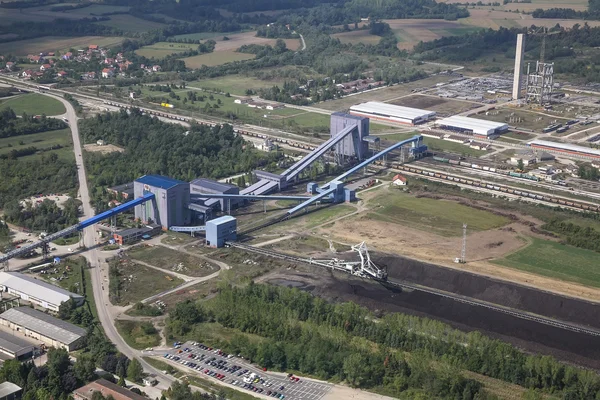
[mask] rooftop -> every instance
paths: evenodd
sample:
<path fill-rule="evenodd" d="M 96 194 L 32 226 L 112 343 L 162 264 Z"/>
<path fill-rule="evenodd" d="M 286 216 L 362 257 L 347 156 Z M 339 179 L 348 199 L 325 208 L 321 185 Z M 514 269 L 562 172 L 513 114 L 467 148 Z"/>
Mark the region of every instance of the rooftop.
<path fill-rule="evenodd" d="M 228 215 L 217 218 L 213 219 L 209 221 L 208 222 L 216 225 L 228 222 L 235 221 L 237 219 L 231 216 Z"/>
<path fill-rule="evenodd" d="M 0 348 L 9 352 L 16 353 L 24 349 L 29 347 L 33 348 L 35 346 L 27 341 L 17 336 L 15 336 L 7 332 L 0 330 Z"/>
<path fill-rule="evenodd" d="M 146 175 L 139 178 L 135 181 L 138 182 L 163 189 L 169 189 L 177 185 L 187 183 L 182 181 L 168 177 L 157 175 Z"/>
<path fill-rule="evenodd" d="M 587 147 L 571 144 L 555 142 L 540 140 L 535 140 L 527 144 L 529 145 L 551 147 L 559 149 L 572 151 L 595 155 L 596 156 L 600 156 L 600 150 L 592 149 Z"/>
<path fill-rule="evenodd" d="M 269 177 L 273 179 L 282 179 L 283 177 L 283 175 L 278 174 L 266 171 L 260 170 L 256 170 L 255 169 L 254 174 L 258 176 Z"/>
<path fill-rule="evenodd" d="M 82 328 L 39 311 L 28 307 L 19 307 L 9 309 L 0 315 L 0 319 L 6 320 L 64 344 L 71 344 L 87 334 L 86 330 Z"/>
<path fill-rule="evenodd" d="M 15 272 L 0 272 L 0 285 L 8 287 L 15 290 L 29 295 L 38 299 L 44 300 L 50 304 L 58 306 L 63 302 L 67 301 L 71 298 L 78 299 L 82 299 L 84 296 L 70 292 L 64 289 L 41 280 L 36 279 L 30 276 Z"/>
<path fill-rule="evenodd" d="M 507 127 L 509 126 L 505 123 L 498 122 L 479 119 L 461 116 L 452 116 L 438 121 L 436 123 L 440 125 L 453 126 L 467 129 L 478 130 L 484 129 L 485 130 L 495 130 Z"/>
<path fill-rule="evenodd" d="M 3 398 L 16 393 L 22 390 L 22 388 L 11 382 L 7 381 L 0 384 L 0 398 Z"/>
<path fill-rule="evenodd" d="M 403 118 L 412 119 L 435 116 L 436 112 L 432 111 L 407 107 L 384 103 L 378 102 L 368 102 L 349 107 L 351 111 L 362 112 Z"/>
<path fill-rule="evenodd" d="M 125 183 L 125 184 L 114 186 L 107 189 L 117 192 L 125 192 L 133 194 L 134 187 L 133 182 Z"/>
<path fill-rule="evenodd" d="M 99 379 L 75 390 L 74 393 L 86 399 L 91 399 L 94 392 L 101 392 L 106 398 L 109 394 L 116 400 L 148 400 L 148 398 L 137 394 L 127 389 L 110 382 L 104 379 Z"/>
<path fill-rule="evenodd" d="M 341 117 L 357 120 L 359 120 L 359 121 L 365 118 L 365 117 L 358 116 L 350 114 L 343 112 L 335 112 L 330 115 L 340 116 Z"/>
<path fill-rule="evenodd" d="M 201 186 L 208 189 L 220 192 L 224 192 L 233 188 L 239 188 L 235 185 L 229 184 L 216 181 L 211 179 L 203 178 L 192 180 L 191 185 Z"/>

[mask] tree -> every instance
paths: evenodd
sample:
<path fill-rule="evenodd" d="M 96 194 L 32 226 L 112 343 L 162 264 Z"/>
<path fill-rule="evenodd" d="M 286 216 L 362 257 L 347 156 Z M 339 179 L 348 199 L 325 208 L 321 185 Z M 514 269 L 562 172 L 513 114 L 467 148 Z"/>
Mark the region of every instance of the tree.
<path fill-rule="evenodd" d="M 522 171 L 526 168 L 525 167 L 524 164 L 523 159 L 519 159 L 517 164 L 517 168 Z"/>
<path fill-rule="evenodd" d="M 91 355 L 83 354 L 78 356 L 77 360 L 74 365 L 74 372 L 76 377 L 82 382 L 87 382 L 92 381 L 95 377 L 95 370 L 96 368 L 95 363 Z"/>
<path fill-rule="evenodd" d="M 358 353 L 350 354 L 344 361 L 343 366 L 343 371 L 345 375 L 347 380 L 351 385 L 355 387 L 359 387 L 365 382 L 369 380 L 369 373 L 368 369 L 366 365 L 366 361 L 367 361 L 363 355 Z"/>
<path fill-rule="evenodd" d="M 129 363 L 129 365 L 127 369 L 127 377 L 133 381 L 136 382 L 141 382 L 143 375 L 143 368 L 140 362 L 135 358 Z"/>

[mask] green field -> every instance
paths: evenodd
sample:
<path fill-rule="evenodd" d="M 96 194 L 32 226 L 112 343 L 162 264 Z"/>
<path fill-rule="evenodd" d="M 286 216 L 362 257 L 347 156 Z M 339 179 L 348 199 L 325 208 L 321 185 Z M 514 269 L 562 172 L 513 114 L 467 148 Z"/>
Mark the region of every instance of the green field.
<path fill-rule="evenodd" d="M 263 80 L 253 77 L 238 75 L 229 75 L 221 77 L 197 81 L 188 83 L 188 86 L 203 88 L 214 88 L 226 93 L 230 93 L 236 95 L 245 95 L 247 89 L 256 90 L 270 88 L 276 85 L 283 85 L 284 80 Z"/>
<path fill-rule="evenodd" d="M 207 276 L 219 270 L 218 266 L 207 262 L 203 259 L 181 252 L 176 251 L 162 246 L 155 246 L 149 247 L 141 245 L 132 248 L 127 251 L 128 255 L 132 258 L 160 268 L 191 276 Z"/>
<path fill-rule="evenodd" d="M 98 22 L 100 24 L 122 30 L 126 32 L 143 33 L 151 30 L 163 28 L 166 26 L 165 24 L 149 21 L 134 17 L 134 16 L 126 14 L 120 14 L 118 15 L 113 15 L 109 16 L 110 20 Z"/>
<path fill-rule="evenodd" d="M 120 43 L 125 39 L 122 37 L 111 37 L 89 36 L 69 37 L 48 36 L 38 38 L 0 43 L 0 54 L 4 55 L 9 54 L 20 56 L 25 56 L 29 54 L 33 54 L 50 51 L 66 51 L 72 48 L 79 49 L 86 48 L 91 44 L 96 44 L 102 47 L 111 47 Z M 38 64 L 35 68 L 39 68 Z"/>
<path fill-rule="evenodd" d="M 17 115 L 21 115 L 26 112 L 29 115 L 40 115 L 44 114 L 48 116 L 60 115 L 66 113 L 66 110 L 63 104 L 59 101 L 51 97 L 35 93 L 23 95 L 14 97 L 1 101 L 0 102 L 0 109 L 7 107 L 11 107 Z"/>
<path fill-rule="evenodd" d="M 449 141 L 427 137 L 423 137 L 423 142 L 427 145 L 430 150 L 439 151 L 447 151 L 458 154 L 467 155 L 478 157 L 487 153 L 485 151 L 473 149 L 466 145 Z M 379 137 L 383 140 L 398 142 L 409 138 L 419 133 L 415 132 L 413 133 L 402 133 L 386 135 L 380 135 Z"/>
<path fill-rule="evenodd" d="M 160 342 L 160 338 L 159 334 L 151 322 L 146 321 L 142 322 L 126 320 L 117 320 L 115 322 L 115 326 L 128 345 L 138 350 L 142 350 L 149 347 L 159 346 Z"/>
<path fill-rule="evenodd" d="M 254 54 L 239 53 L 231 50 L 224 51 L 221 51 L 199 55 L 182 59 L 188 68 L 195 69 L 202 67 L 203 65 L 210 66 L 216 66 L 231 62 L 248 60 L 256 58 Z"/>
<path fill-rule="evenodd" d="M 242 31 L 234 31 L 232 32 L 203 32 L 187 34 L 177 35 L 173 36 L 173 38 L 178 39 L 204 40 L 208 39 L 221 38 L 224 36 L 232 35 L 238 33 L 242 33 Z"/>
<path fill-rule="evenodd" d="M 51 131 L 28 135 L 4 138 L 0 138 L 0 155 L 9 153 L 13 150 L 18 150 L 33 146 L 40 150 L 44 149 L 48 149 L 55 146 L 62 146 L 62 148 L 50 151 L 58 154 L 59 158 L 66 159 L 74 159 L 70 129 L 59 130 Z M 43 152 L 21 157 L 19 159 L 30 159 L 39 157 L 44 153 L 48 154 L 48 150 Z"/>
<path fill-rule="evenodd" d="M 136 54 L 149 58 L 155 58 L 159 59 L 164 58 L 172 54 L 177 53 L 188 51 L 193 49 L 197 49 L 198 45 L 193 44 L 175 43 L 163 42 L 159 42 L 148 46 L 145 46 L 135 51 Z"/>
<path fill-rule="evenodd" d="M 75 15 L 80 16 L 83 18 L 91 16 L 98 16 L 105 13 L 120 12 L 128 12 L 131 7 L 125 6 L 108 5 L 98 4 L 93 4 L 87 7 L 72 10 L 64 11 L 64 13 L 71 15 Z M 48 8 L 54 7 L 57 5 L 53 5 Z"/>
<path fill-rule="evenodd" d="M 493 260 L 496 264 L 562 280 L 575 282 L 589 286 L 600 287 L 600 254 L 590 250 L 581 249 L 551 241 L 535 238 L 529 238 L 531 244 L 501 259 Z"/>
<path fill-rule="evenodd" d="M 183 283 L 181 279 L 152 268 L 132 262 L 127 262 L 119 264 L 119 298 L 117 304 L 123 306 L 136 303 L 151 296 L 173 288 Z"/>
<path fill-rule="evenodd" d="M 471 231 L 483 231 L 500 227 L 510 222 L 507 218 L 493 214 L 489 212 L 472 208 L 455 202 L 435 199 L 421 198 L 396 190 L 391 190 L 382 193 L 368 202 L 368 207 L 374 210 L 367 214 L 369 218 L 401 225 L 408 225 L 418 229 L 436 233 L 445 236 L 456 236 L 462 234 L 462 226 L 465 222 Z"/>

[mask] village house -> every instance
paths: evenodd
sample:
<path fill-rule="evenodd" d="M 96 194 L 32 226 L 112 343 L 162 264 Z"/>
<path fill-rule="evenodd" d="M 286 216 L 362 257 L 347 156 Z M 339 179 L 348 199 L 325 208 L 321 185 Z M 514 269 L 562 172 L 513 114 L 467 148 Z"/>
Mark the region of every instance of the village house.
<path fill-rule="evenodd" d="M 398 174 L 393 177 L 392 183 L 397 186 L 406 186 L 407 184 L 407 178 L 400 174 Z"/>
<path fill-rule="evenodd" d="M 6 62 L 6 68 L 8 71 L 12 71 L 13 67 L 14 67 L 14 63 L 9 61 L 10 62 Z"/>
<path fill-rule="evenodd" d="M 162 69 L 160 65 L 153 65 L 152 67 L 152 71 L 155 72 L 160 72 Z"/>
<path fill-rule="evenodd" d="M 110 78 L 114 76 L 114 69 L 112 68 L 104 68 L 102 71 L 102 78 Z"/>
<path fill-rule="evenodd" d="M 66 78 L 68 74 L 66 73 L 68 72 L 63 71 L 59 71 L 57 74 L 57 78 Z"/>

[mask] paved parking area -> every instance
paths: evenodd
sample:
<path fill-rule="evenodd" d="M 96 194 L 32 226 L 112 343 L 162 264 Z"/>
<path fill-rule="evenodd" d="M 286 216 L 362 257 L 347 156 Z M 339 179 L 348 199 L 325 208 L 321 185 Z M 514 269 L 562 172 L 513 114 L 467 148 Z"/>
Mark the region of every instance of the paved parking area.
<path fill-rule="evenodd" d="M 225 354 L 196 342 L 187 342 L 160 354 L 156 353 L 155 355 L 161 355 L 173 362 L 179 363 L 185 368 L 193 370 L 198 374 L 207 375 L 217 380 L 234 386 L 241 391 L 247 390 L 253 394 L 288 400 L 319 400 L 331 389 L 331 385 L 294 376 L 288 377 L 284 374 L 265 371 L 241 359 Z"/>

